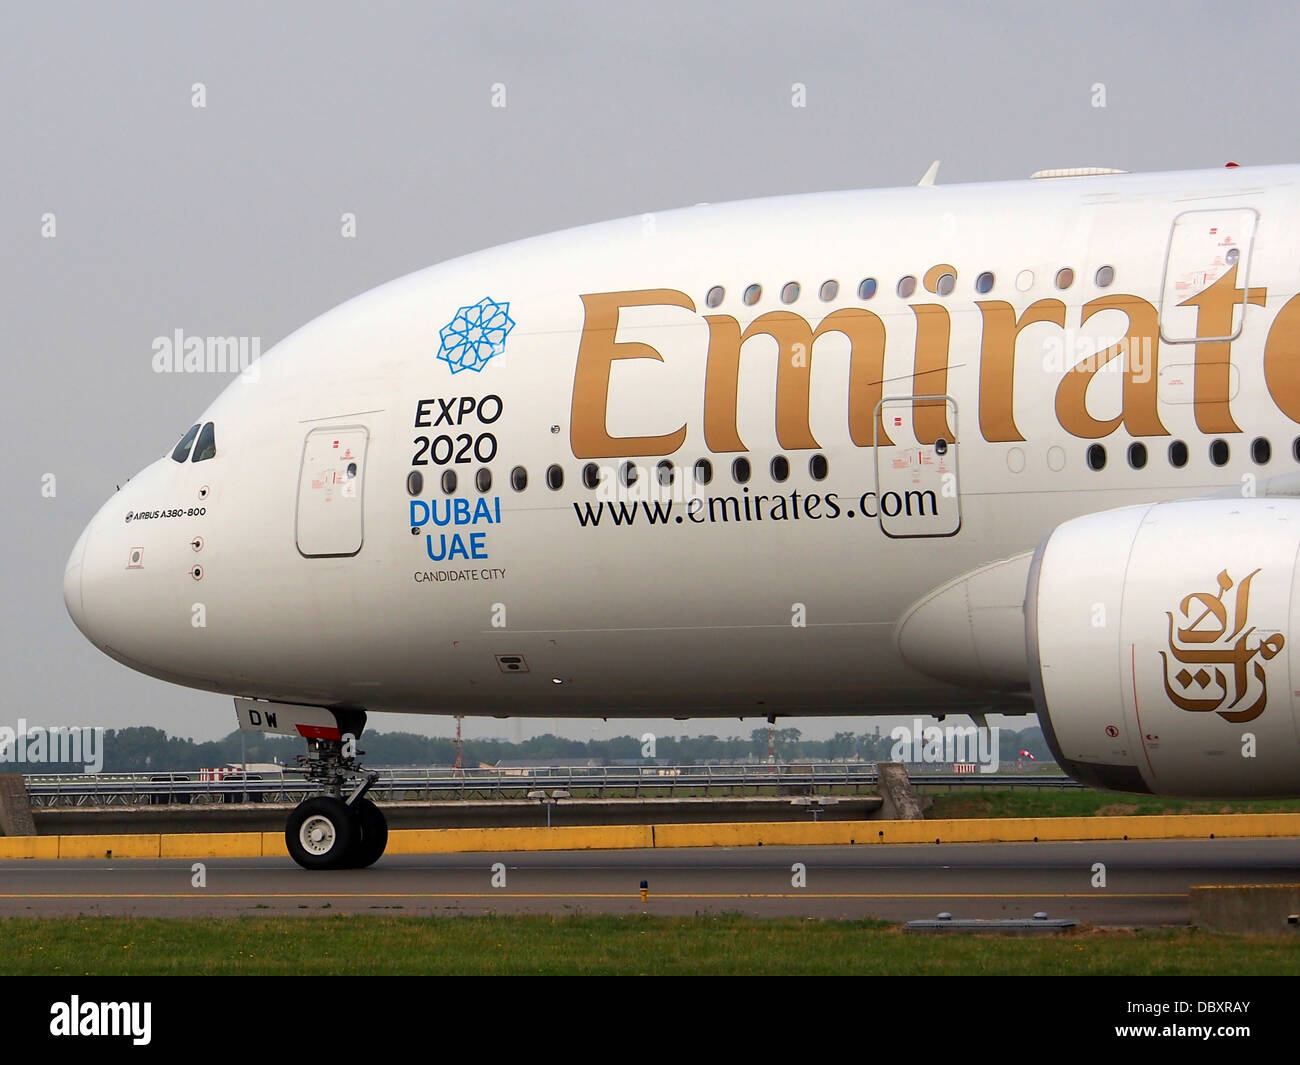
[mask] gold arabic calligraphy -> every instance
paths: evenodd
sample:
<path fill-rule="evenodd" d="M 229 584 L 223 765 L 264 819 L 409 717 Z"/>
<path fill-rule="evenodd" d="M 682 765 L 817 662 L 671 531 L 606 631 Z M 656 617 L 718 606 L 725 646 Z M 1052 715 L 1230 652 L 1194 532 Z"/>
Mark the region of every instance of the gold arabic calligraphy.
<path fill-rule="evenodd" d="M 1173 613 L 1166 613 L 1169 623 L 1169 654 L 1159 652 L 1165 667 L 1164 683 L 1167 696 L 1177 707 L 1190 712 L 1216 712 L 1230 722 L 1250 722 L 1264 710 L 1267 700 L 1266 678 L 1263 664 L 1277 655 L 1285 645 L 1284 637 L 1278 632 L 1250 645 L 1255 626 L 1247 627 L 1251 581 L 1261 571 L 1257 568 L 1235 586 L 1226 569 L 1217 576 L 1218 593 L 1194 592 L 1181 600 L 1180 610 L 1187 625 L 1176 627 Z M 1242 709 L 1234 709 L 1251 695 L 1254 699 Z M 1170 667 L 1179 667 L 1171 678 Z M 1198 698 L 1197 689 L 1206 695 Z"/>

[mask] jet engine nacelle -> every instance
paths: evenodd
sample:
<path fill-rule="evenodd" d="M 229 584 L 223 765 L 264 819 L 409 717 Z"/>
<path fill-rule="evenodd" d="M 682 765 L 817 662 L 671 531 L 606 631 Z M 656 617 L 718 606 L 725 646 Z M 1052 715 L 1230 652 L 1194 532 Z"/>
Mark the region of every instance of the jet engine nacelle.
<path fill-rule="evenodd" d="M 1117 790 L 1191 796 L 1247 796 L 1300 794 L 1300 731 L 1297 726 L 1300 589 L 1300 499 L 1201 499 L 1139 506 L 1086 516 L 1060 525 L 1037 550 L 1030 567 L 1026 603 L 1029 679 L 1043 731 L 1061 766 L 1083 783 Z"/>

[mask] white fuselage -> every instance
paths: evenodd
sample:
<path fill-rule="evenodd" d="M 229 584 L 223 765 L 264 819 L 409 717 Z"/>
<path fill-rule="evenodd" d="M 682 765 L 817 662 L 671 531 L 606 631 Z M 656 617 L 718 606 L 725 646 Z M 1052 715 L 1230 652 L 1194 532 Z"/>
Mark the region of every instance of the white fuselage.
<path fill-rule="evenodd" d="M 558 233 L 468 256 L 392 282 L 337 308 L 288 337 L 227 388 L 197 423 L 214 425 L 216 454 L 202 462 L 161 457 L 108 499 L 69 559 L 66 595 L 76 623 L 103 650 L 139 671 L 193 687 L 288 702 L 406 712 L 563 716 L 821 715 L 982 710 L 1028 691 L 1010 683 L 1001 697 L 921 672 L 901 656 L 895 628 L 912 605 L 957 576 L 1033 549 L 1064 520 L 1126 504 L 1191 497 L 1294 470 L 1299 399 L 1294 340 L 1300 167 L 1273 167 L 806 195 L 686 209 Z M 699 459 L 712 463 L 711 482 L 683 491 Z M 753 474 L 737 484 L 731 464 L 743 455 Z M 657 463 L 672 463 L 673 485 L 658 485 Z M 1145 467 L 1130 466 L 1133 442 L 1146 445 Z M 598 487 L 584 485 L 585 464 L 601 467 Z M 1094 444 L 1107 453 L 1103 470 L 1086 461 Z M 623 463 L 641 468 L 634 486 L 623 486 Z M 1188 449 L 1184 466 L 1170 464 L 1175 440 Z M 1228 445 L 1224 464 L 1211 461 L 1214 440 Z"/>

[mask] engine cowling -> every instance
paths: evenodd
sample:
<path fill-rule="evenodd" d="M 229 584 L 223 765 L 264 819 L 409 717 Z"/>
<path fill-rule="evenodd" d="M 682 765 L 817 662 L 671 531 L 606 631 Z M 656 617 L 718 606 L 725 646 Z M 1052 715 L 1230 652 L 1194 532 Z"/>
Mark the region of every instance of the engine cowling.
<path fill-rule="evenodd" d="M 1297 725 L 1300 637 L 1300 501 L 1294 499 L 1202 499 L 1146 505 L 1094 514 L 1062 524 L 1040 545 L 1031 563 L 1025 604 L 1029 679 L 1043 731 L 1061 766 L 1082 782 L 1111 789 L 1174 795 L 1227 797 L 1300 794 L 1300 729 Z"/>

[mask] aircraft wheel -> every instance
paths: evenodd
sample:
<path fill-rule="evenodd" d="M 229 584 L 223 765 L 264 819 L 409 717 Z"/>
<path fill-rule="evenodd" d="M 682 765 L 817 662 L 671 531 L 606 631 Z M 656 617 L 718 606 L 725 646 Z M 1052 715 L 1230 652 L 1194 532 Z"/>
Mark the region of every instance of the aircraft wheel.
<path fill-rule="evenodd" d="M 286 843 L 291 856 L 303 868 L 316 870 L 347 867 L 350 853 L 360 838 L 359 824 L 355 813 L 340 799 L 329 796 L 320 796 L 306 800 L 297 806 L 289 816 L 285 833 Z"/>
<path fill-rule="evenodd" d="M 360 830 L 359 838 L 354 842 L 354 851 L 350 857 L 349 866 L 356 868 L 365 868 L 374 864 L 384 853 L 388 839 L 388 828 L 385 816 L 378 806 L 366 797 L 354 804 L 353 811 L 359 822 Z"/>

